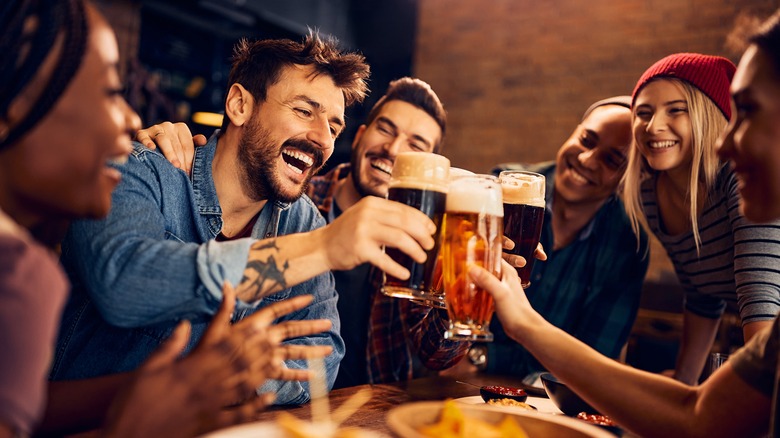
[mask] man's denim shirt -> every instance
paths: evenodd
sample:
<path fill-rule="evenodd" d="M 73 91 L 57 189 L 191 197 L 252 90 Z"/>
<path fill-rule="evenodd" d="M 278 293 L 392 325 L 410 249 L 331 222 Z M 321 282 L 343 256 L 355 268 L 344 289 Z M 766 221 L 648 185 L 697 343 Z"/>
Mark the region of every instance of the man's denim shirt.
<path fill-rule="evenodd" d="M 196 148 L 191 179 L 182 171 L 175 168 L 159 153 L 136 143 L 128 162 L 121 167 L 122 181 L 114 192 L 111 212 L 106 219 L 98 221 L 77 221 L 70 228 L 63 245 L 62 261 L 73 283 L 73 290 L 63 316 L 51 378 L 55 380 L 80 379 L 136 369 L 167 337 L 180 320 L 189 319 L 194 324 L 188 349 L 193 347 L 220 306 L 222 284 L 226 279 L 234 285 L 240 284 L 253 238 L 218 243 L 214 239 L 222 228 L 221 210 L 212 176 L 212 165 L 217 143 L 216 134 L 205 147 Z M 333 322 L 332 331 L 287 341 L 291 344 L 330 345 L 334 351 L 326 360 L 329 387 L 333 385 L 344 350 L 336 304 L 337 295 L 332 274 L 327 272 L 291 288 L 250 304 L 238 301 L 233 320 L 240 319 L 273 302 L 297 295 L 314 294 L 313 303 L 281 320 L 328 319 Z M 325 222 L 309 198 L 305 196 L 291 204 L 269 201 L 262 210 L 251 235 L 262 238 L 308 231 L 323 226 Z M 308 383 L 268 381 L 259 391 L 276 391 L 278 404 L 296 404 L 309 401 Z M 288 368 L 306 368 L 305 361 L 286 361 Z"/>

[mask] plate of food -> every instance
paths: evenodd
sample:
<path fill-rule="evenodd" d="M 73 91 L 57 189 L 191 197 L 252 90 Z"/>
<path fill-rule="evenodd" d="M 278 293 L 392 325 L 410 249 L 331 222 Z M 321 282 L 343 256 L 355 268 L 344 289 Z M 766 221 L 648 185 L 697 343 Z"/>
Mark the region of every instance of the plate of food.
<path fill-rule="evenodd" d="M 554 436 L 560 438 L 615 438 L 612 434 L 597 427 L 578 420 L 561 415 L 542 415 L 529 411 L 509 411 L 505 408 L 487 405 L 466 404 L 450 400 L 443 402 L 417 402 L 405 404 L 395 408 L 388 413 L 387 422 L 391 430 L 401 438 L 452 437 L 495 437 L 530 438 Z"/>
<path fill-rule="evenodd" d="M 203 436 L 200 438 L 255 438 L 259 437 L 298 438 L 386 438 L 386 435 L 364 429 L 349 427 L 338 427 L 331 423 L 321 424 L 296 419 L 290 414 L 282 412 L 276 421 L 268 421 L 249 423 L 218 430 Z"/>

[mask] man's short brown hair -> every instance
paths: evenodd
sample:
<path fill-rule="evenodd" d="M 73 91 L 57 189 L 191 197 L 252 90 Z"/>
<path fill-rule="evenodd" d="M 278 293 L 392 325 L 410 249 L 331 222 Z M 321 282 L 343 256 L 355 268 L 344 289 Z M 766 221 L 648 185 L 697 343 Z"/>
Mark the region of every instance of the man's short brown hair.
<path fill-rule="evenodd" d="M 325 74 L 332 78 L 336 86 L 342 90 L 347 106 L 362 102 L 366 95 L 368 88 L 366 82 L 370 73 L 370 69 L 362 54 L 344 52 L 339 49 L 337 41 L 333 38 L 321 38 L 315 31 L 304 37 L 303 42 L 296 42 L 286 39 L 271 39 L 251 41 L 243 39 L 234 48 L 233 61 L 228 83 L 228 89 L 234 84 L 239 83 L 250 92 L 255 100 L 259 102 L 265 101 L 268 87 L 279 81 L 283 68 L 292 65 L 314 66 L 315 75 Z M 228 125 L 229 119 L 225 116 L 222 126 L 223 131 Z"/>
<path fill-rule="evenodd" d="M 434 152 L 438 153 L 445 134 L 446 122 L 446 113 L 440 100 L 428 83 L 416 78 L 404 77 L 390 82 L 386 93 L 376 103 L 372 108 L 365 122 L 366 125 L 370 125 L 378 116 L 383 105 L 390 101 L 397 100 L 405 102 L 420 108 L 433 118 L 439 126 L 441 130 L 441 135 L 438 143 L 434 145 Z"/>

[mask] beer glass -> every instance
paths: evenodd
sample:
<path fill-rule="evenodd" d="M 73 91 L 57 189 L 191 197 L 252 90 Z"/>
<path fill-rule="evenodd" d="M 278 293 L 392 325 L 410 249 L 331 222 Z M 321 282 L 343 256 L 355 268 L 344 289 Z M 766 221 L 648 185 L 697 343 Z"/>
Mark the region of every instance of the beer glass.
<path fill-rule="evenodd" d="M 404 152 L 397 155 L 389 184 L 388 199 L 400 202 L 422 211 L 436 224 L 437 230 L 439 229 L 444 211 L 448 187 L 450 162 L 447 158 L 437 154 L 421 152 Z M 397 248 L 386 248 L 386 253 L 395 261 L 409 270 L 410 274 L 409 280 L 401 280 L 385 273 L 381 291 L 388 296 L 404 298 L 426 298 L 426 294 L 432 287 L 434 272 L 439 249 L 439 239 L 436 239 L 435 247 L 426 252 L 427 258 L 425 263 L 418 263 Z"/>
<path fill-rule="evenodd" d="M 503 195 L 504 221 L 504 232 L 508 238 L 514 241 L 516 247 L 506 252 L 524 257 L 526 261 L 526 266 L 517 269 L 522 287 L 528 289 L 535 259 L 534 254 L 540 239 L 545 209 L 545 177 L 538 173 L 522 171 L 502 171 L 499 176 Z"/>
<path fill-rule="evenodd" d="M 441 250 L 439 252 L 434 269 L 433 280 L 427 291 L 419 291 L 418 298 L 413 300 L 416 303 L 430 307 L 446 309 L 444 292 L 443 277 L 441 255 Z M 474 175 L 473 172 L 460 168 L 454 167 L 450 167 L 449 172 L 449 178 L 450 180 L 467 175 Z M 441 226 L 439 232 L 436 236 L 437 240 L 441 240 Z"/>
<path fill-rule="evenodd" d="M 450 321 L 449 328 L 445 333 L 445 338 L 464 341 L 493 341 L 493 336 L 488 329 L 493 310 L 493 298 L 488 292 L 474 284 L 468 272 L 471 265 L 481 266 L 500 278 L 502 251 L 503 221 L 502 191 L 497 178 L 489 175 L 474 175 L 461 177 L 451 180 L 442 229 L 442 263 L 446 305 Z"/>

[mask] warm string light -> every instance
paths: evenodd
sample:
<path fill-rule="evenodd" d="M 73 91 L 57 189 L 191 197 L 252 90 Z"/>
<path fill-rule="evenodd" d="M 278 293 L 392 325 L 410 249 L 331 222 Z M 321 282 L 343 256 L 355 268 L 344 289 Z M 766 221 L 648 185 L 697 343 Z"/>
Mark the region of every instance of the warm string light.
<path fill-rule="evenodd" d="M 214 127 L 219 127 L 222 125 L 223 117 L 225 117 L 221 114 L 210 112 L 195 112 L 192 116 L 192 122 L 202 125 Z"/>

